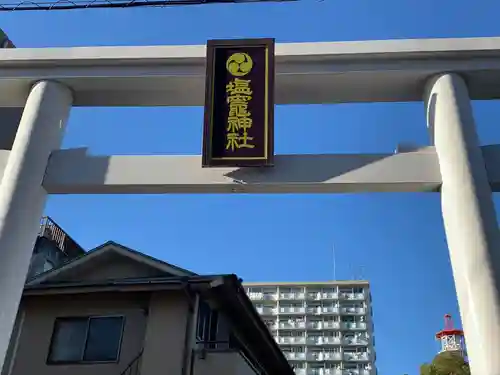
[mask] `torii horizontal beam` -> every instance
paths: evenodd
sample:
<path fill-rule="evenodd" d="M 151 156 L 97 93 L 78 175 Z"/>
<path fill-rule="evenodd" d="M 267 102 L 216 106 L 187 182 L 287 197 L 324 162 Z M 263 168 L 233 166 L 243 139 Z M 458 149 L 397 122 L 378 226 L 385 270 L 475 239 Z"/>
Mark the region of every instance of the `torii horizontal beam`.
<path fill-rule="evenodd" d="M 433 147 L 426 147 L 414 151 L 390 154 L 335 154 L 313 155 L 277 155 L 274 168 L 202 168 L 200 156 L 138 156 L 132 155 L 98 156 L 89 155 L 86 148 L 61 150 L 53 152 L 42 184 L 49 194 L 143 194 L 200 193 L 337 193 L 360 192 L 439 192 L 441 180 L 437 156 Z M 500 191 L 500 171 L 497 167 L 500 163 L 500 145 L 482 146 L 489 179 L 493 191 Z M 9 151 L 0 151 L 0 171 L 3 171 Z"/>
<path fill-rule="evenodd" d="M 360 102 L 388 102 L 421 101 L 425 82 L 434 75 L 451 71 L 461 74 L 467 81 L 471 99 L 500 99 L 500 38 L 464 38 L 460 39 L 429 39 L 304 43 L 276 43 L 276 104 L 314 104 Z M 204 102 L 206 49 L 204 45 L 182 46 L 142 46 L 51 48 L 24 48 L 0 50 L 0 107 L 23 107 L 33 83 L 41 79 L 54 80 L 72 89 L 74 106 L 203 106 Z"/>

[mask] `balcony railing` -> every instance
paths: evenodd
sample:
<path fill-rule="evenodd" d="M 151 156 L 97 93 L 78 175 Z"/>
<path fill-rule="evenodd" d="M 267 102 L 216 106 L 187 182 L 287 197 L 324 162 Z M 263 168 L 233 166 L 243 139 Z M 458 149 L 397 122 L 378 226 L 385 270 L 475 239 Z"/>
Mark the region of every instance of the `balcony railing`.
<path fill-rule="evenodd" d="M 307 375 L 307 370 L 303 368 L 297 368 L 295 369 L 294 370 L 294 371 L 296 375 Z"/>
<path fill-rule="evenodd" d="M 262 315 L 272 315 L 277 313 L 277 309 L 276 308 L 266 307 L 257 307 L 256 309 L 259 314 Z"/>
<path fill-rule="evenodd" d="M 308 299 L 317 300 L 321 300 L 338 299 L 338 294 L 333 292 L 311 292 L 306 294 Z"/>
<path fill-rule="evenodd" d="M 308 328 L 313 329 L 339 329 L 340 327 L 340 323 L 338 322 L 309 322 L 307 325 Z"/>
<path fill-rule="evenodd" d="M 306 339 L 305 337 L 301 337 L 285 336 L 286 337 L 281 337 L 277 338 L 277 342 L 280 344 L 293 344 L 291 345 L 300 344 L 304 344 L 306 343 Z"/>
<path fill-rule="evenodd" d="M 359 345 L 368 345 L 369 343 L 368 339 L 363 338 L 359 338 L 351 339 L 347 338 L 341 341 L 345 345 L 350 345 L 354 346 Z"/>
<path fill-rule="evenodd" d="M 248 295 L 251 300 L 275 300 L 279 299 L 276 297 L 278 297 L 277 293 L 271 293 L 253 292 L 249 292 Z"/>
<path fill-rule="evenodd" d="M 344 352 L 344 360 L 349 361 L 367 361 L 370 359 L 368 353 L 348 353 Z"/>
<path fill-rule="evenodd" d="M 279 313 L 292 314 L 304 314 L 306 310 L 306 308 L 304 307 L 280 307 L 279 311 L 281 312 Z"/>
<path fill-rule="evenodd" d="M 307 312 L 310 314 L 318 314 L 316 315 L 325 314 L 338 314 L 339 312 L 339 308 L 337 307 L 323 307 L 319 306 L 317 307 L 311 307 L 307 308 Z"/>
<path fill-rule="evenodd" d="M 366 313 L 366 309 L 362 307 L 341 307 L 340 312 L 344 314 L 364 314 Z"/>
<path fill-rule="evenodd" d="M 352 293 L 342 292 L 341 291 L 340 296 L 342 299 L 355 300 L 364 300 L 365 298 L 365 297 L 364 293 Z"/>
<path fill-rule="evenodd" d="M 285 357 L 289 360 L 305 360 L 306 358 L 306 354 L 302 352 L 284 352 Z"/>
<path fill-rule="evenodd" d="M 306 326 L 305 322 L 301 321 L 303 322 L 280 322 L 277 326 L 281 329 L 302 329 L 306 328 Z"/>
<path fill-rule="evenodd" d="M 128 365 L 125 369 L 120 375 L 140 375 L 141 362 L 142 358 L 143 351 L 141 349 L 141 351 Z"/>
<path fill-rule="evenodd" d="M 58 225 L 49 217 L 43 217 L 40 222 L 39 236 L 47 239 L 54 242 L 58 248 L 70 258 L 73 258 L 84 254 L 85 252 L 83 248 L 75 241 Z"/>
<path fill-rule="evenodd" d="M 339 369 L 327 368 L 311 368 L 307 370 L 307 375 L 343 375 L 342 372 L 343 371 Z"/>
<path fill-rule="evenodd" d="M 251 292 L 247 293 L 250 300 L 262 300 L 263 298 L 263 293 L 262 293 Z"/>
<path fill-rule="evenodd" d="M 278 329 L 278 325 L 275 323 L 271 323 L 271 322 L 269 323 L 265 322 L 265 323 L 267 327 L 270 331 L 274 331 Z"/>
<path fill-rule="evenodd" d="M 308 353 L 307 358 L 309 360 L 316 361 L 335 360 L 339 360 L 343 359 L 341 353 L 337 352 L 312 352 Z"/>
<path fill-rule="evenodd" d="M 309 368 L 307 371 L 307 375 L 369 375 L 371 374 L 370 370 L 362 369 L 346 369 L 322 368 Z M 298 374 L 297 371 L 296 374 Z"/>
<path fill-rule="evenodd" d="M 337 337 L 320 336 L 316 336 L 314 337 L 308 337 L 307 339 L 307 343 L 313 345 L 332 345 L 339 344 L 341 343 L 341 339 Z"/>
<path fill-rule="evenodd" d="M 329 368 L 331 369 L 319 368 L 309 368 L 307 371 L 307 375 L 369 375 L 371 374 L 370 370 L 360 369 L 343 369 L 345 370 Z"/>
<path fill-rule="evenodd" d="M 362 322 L 343 322 L 341 325 L 342 330 L 343 329 L 352 330 L 365 330 L 366 328 L 366 323 Z"/>
<path fill-rule="evenodd" d="M 370 375 L 371 373 L 371 371 L 370 370 L 362 369 L 345 369 L 339 374 L 344 375 Z"/>
<path fill-rule="evenodd" d="M 305 299 L 305 293 L 299 292 L 300 293 L 291 292 L 289 293 L 280 293 L 280 299 L 285 300 L 301 300 Z"/>

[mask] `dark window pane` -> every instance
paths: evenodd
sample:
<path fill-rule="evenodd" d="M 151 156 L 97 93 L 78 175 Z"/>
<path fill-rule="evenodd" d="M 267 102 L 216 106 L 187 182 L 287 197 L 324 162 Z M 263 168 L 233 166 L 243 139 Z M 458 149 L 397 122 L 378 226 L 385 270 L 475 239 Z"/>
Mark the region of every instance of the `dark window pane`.
<path fill-rule="evenodd" d="M 218 313 L 218 319 L 216 331 L 216 337 L 217 341 L 227 342 L 229 341 L 230 327 L 228 322 L 225 316 L 223 315 L 219 315 Z"/>
<path fill-rule="evenodd" d="M 197 332 L 197 338 L 200 340 L 204 341 L 208 340 L 207 331 L 209 327 L 211 311 L 209 306 L 204 301 L 200 301 L 199 308 Z"/>
<path fill-rule="evenodd" d="M 231 333 L 229 336 L 229 348 L 234 349 L 240 350 L 240 346 L 237 338 Z"/>
<path fill-rule="evenodd" d="M 217 311 L 212 311 L 212 313 L 210 319 L 210 326 L 208 336 L 208 340 L 211 341 L 217 341 L 218 337 L 217 336 L 218 324 L 219 316 Z"/>
<path fill-rule="evenodd" d="M 123 317 L 104 317 L 102 318 L 92 318 L 90 321 L 87 343 L 84 356 L 84 361 L 114 361 L 118 359 L 119 350 L 123 326 Z"/>
<path fill-rule="evenodd" d="M 81 361 L 85 342 L 88 323 L 88 319 L 76 319 L 74 320 L 56 320 L 51 346 L 51 349 L 49 361 L 54 362 L 68 362 Z"/>

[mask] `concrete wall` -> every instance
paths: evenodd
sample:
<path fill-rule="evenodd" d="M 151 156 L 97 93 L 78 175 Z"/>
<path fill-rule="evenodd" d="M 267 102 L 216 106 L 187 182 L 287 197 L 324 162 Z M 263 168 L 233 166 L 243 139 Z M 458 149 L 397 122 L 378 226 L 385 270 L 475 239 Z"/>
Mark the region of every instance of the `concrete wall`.
<path fill-rule="evenodd" d="M 159 292 L 129 293 L 125 292 L 72 295 L 33 296 L 24 298 L 9 350 L 10 357 L 1 375 L 67 375 L 120 375 L 143 349 L 139 371 L 129 375 L 255 375 L 254 371 L 238 352 L 218 352 L 208 351 L 203 359 L 192 350 L 195 346 L 195 324 L 196 314 L 190 314 L 187 295 L 181 291 L 157 291 Z M 119 359 L 118 363 L 48 365 L 47 361 L 55 320 L 59 317 L 91 316 L 92 315 L 125 315 L 125 325 Z M 188 347 L 186 351 L 186 338 Z"/>
<path fill-rule="evenodd" d="M 188 319 L 188 302 L 184 292 L 156 292 L 151 295 L 149 308 L 148 323 L 145 338 L 144 352 L 142 358 L 141 375 L 163 375 L 167 374 L 176 375 L 182 374 L 184 346 Z"/>
<path fill-rule="evenodd" d="M 14 335 L 10 346 L 18 350 L 13 350 L 14 358 L 3 375 L 26 375 L 30 374 L 43 375 L 57 375 L 61 374 L 82 375 L 119 375 L 138 354 L 142 348 L 146 330 L 147 318 L 145 313 L 148 302 L 147 295 L 121 293 L 119 294 L 95 294 L 71 296 L 45 296 L 25 298 L 21 312 L 25 314 L 20 328 L 19 341 L 15 343 L 16 335 Z M 125 315 L 125 324 L 120 355 L 118 363 L 73 365 L 46 365 L 54 324 L 56 317 L 79 316 L 87 316 L 89 315 Z"/>

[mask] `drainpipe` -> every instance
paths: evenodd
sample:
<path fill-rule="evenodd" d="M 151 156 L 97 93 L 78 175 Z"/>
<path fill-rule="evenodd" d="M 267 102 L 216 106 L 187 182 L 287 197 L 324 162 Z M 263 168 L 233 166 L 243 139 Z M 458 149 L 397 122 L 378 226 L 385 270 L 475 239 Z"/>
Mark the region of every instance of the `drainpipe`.
<path fill-rule="evenodd" d="M 188 316 L 186 320 L 186 328 L 185 333 L 184 346 L 182 358 L 181 375 L 192 375 L 193 371 L 194 357 L 194 348 L 196 344 L 196 326 L 198 315 L 199 298 L 200 298 L 198 293 L 195 294 L 194 299 L 188 285 L 184 290 L 188 298 Z"/>

